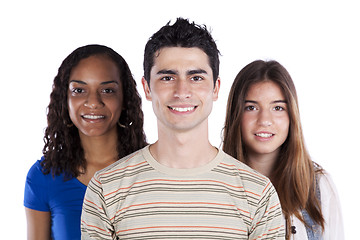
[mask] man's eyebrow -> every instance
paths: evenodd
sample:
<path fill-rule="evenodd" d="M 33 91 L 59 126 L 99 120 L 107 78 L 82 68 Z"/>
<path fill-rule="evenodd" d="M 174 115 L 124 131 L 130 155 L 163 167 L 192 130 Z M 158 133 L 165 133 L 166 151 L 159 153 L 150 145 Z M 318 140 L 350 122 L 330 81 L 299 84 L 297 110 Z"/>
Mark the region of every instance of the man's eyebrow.
<path fill-rule="evenodd" d="M 187 71 L 187 75 L 202 74 L 207 74 L 207 71 L 206 71 L 202 69 L 194 69 L 196 70 L 191 70 Z"/>
<path fill-rule="evenodd" d="M 166 75 L 167 74 L 172 75 L 176 75 L 178 72 L 174 70 L 170 70 L 164 69 L 163 70 L 159 70 L 157 73 L 158 75 L 165 74 Z"/>
<path fill-rule="evenodd" d="M 201 74 L 208 74 L 207 71 L 206 71 L 202 69 L 195 69 L 193 70 L 189 70 L 185 73 L 188 75 Z M 177 75 L 178 73 L 179 72 L 175 70 L 165 69 L 164 70 L 160 70 L 156 73 L 160 75 L 162 74 Z"/>

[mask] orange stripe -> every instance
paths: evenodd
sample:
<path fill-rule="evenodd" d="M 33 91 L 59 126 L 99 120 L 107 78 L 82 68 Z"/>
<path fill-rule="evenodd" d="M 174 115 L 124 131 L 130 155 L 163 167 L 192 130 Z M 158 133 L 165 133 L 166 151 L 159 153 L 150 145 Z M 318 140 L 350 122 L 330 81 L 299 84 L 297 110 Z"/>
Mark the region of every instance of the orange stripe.
<path fill-rule="evenodd" d="M 116 190 L 105 195 L 104 195 L 105 197 L 115 193 L 121 190 L 123 190 L 131 188 L 135 185 L 149 182 L 153 182 L 157 181 L 162 182 L 190 182 L 188 183 L 197 182 L 213 182 L 218 183 L 235 188 L 241 189 L 244 187 L 240 186 L 234 186 L 223 182 L 212 180 L 178 180 L 160 179 L 153 179 L 149 180 L 146 180 L 138 182 L 136 182 L 131 185 L 127 187 L 120 188 Z"/>
<path fill-rule="evenodd" d="M 134 207 L 150 205 L 163 204 L 176 205 L 174 204 L 181 205 L 193 205 L 197 204 L 204 205 L 213 205 L 226 206 L 235 207 L 235 205 L 231 204 L 212 203 L 210 203 L 212 202 L 150 202 L 152 203 L 148 203 L 136 204 L 125 207 L 117 211 L 118 212 L 122 211 L 129 208 Z"/>
<path fill-rule="evenodd" d="M 280 205 L 280 203 L 278 203 L 273 206 L 268 209 L 270 209 L 274 208 Z"/>
<path fill-rule="evenodd" d="M 152 226 L 150 227 L 144 227 L 140 228 L 126 229 L 117 231 L 117 233 L 131 231 L 143 230 L 147 229 L 162 228 L 203 228 L 218 229 L 229 230 L 243 232 L 247 232 L 246 230 L 231 228 L 220 227 L 210 226 Z"/>
<path fill-rule="evenodd" d="M 255 240 L 258 239 L 262 239 L 263 237 L 268 235 L 269 234 L 266 233 L 262 234 L 262 235 L 255 238 L 254 237 Z M 270 229 L 267 231 L 276 230 L 280 228 L 283 227 L 283 225 L 279 227 L 274 229 Z"/>
<path fill-rule="evenodd" d="M 278 203 L 268 209 L 265 213 L 267 213 L 272 209 L 280 205 L 280 203 Z"/>
<path fill-rule="evenodd" d="M 88 227 L 96 228 L 97 229 L 110 234 L 110 232 L 97 226 L 92 225 L 88 225 L 85 221 L 82 220 L 80 221 Z"/>
<path fill-rule="evenodd" d="M 92 179 L 98 183 L 100 186 L 101 184 L 101 183 L 96 177 L 96 176 L 93 178 Z"/>
<path fill-rule="evenodd" d="M 282 225 L 276 228 L 270 229 L 268 230 L 270 231 L 274 231 L 284 227 L 284 225 Z"/>
<path fill-rule="evenodd" d="M 246 191 L 245 189 L 245 192 L 250 193 L 256 196 L 260 197 L 260 195 L 250 191 Z"/>
<path fill-rule="evenodd" d="M 266 192 L 265 191 L 269 186 L 271 182 L 269 181 L 267 185 L 265 187 L 262 193 Z"/>
<path fill-rule="evenodd" d="M 233 167 L 237 168 L 237 170 L 249 173 L 258 177 L 264 180 L 266 179 L 264 176 L 256 174 L 256 173 L 243 169 L 238 169 L 236 165 L 231 164 L 219 163 L 221 164 L 229 167 Z"/>
<path fill-rule="evenodd" d="M 281 204 L 279 203 L 277 203 L 277 204 L 269 208 L 265 213 L 267 214 L 270 210 L 270 209 L 274 208 L 279 205 Z M 260 221 L 255 224 L 257 225 L 262 221 Z"/>
<path fill-rule="evenodd" d="M 129 165 L 122 168 L 116 169 L 112 171 L 107 171 L 100 174 L 98 175 L 100 176 L 109 174 L 119 171 L 121 171 L 130 167 L 135 167 L 145 163 L 147 162 L 145 161 L 138 163 L 134 165 Z M 127 161 L 128 161 L 135 156 L 137 155 L 135 155 L 126 160 Z"/>
<path fill-rule="evenodd" d="M 88 200 L 85 198 L 84 197 L 84 201 L 85 201 L 97 207 L 98 209 L 103 210 L 103 208 L 98 206 L 98 205 L 93 202 Z"/>
<path fill-rule="evenodd" d="M 284 225 L 280 225 L 282 226 L 275 228 L 267 230 L 269 231 L 274 231 L 284 227 Z M 254 237 L 255 240 L 260 238 L 260 239 L 265 236 L 269 234 L 265 233 L 263 234 L 262 235 L 255 238 Z"/>
<path fill-rule="evenodd" d="M 265 177 L 261 175 L 259 175 L 253 172 L 247 171 L 249 170 L 241 169 L 237 169 L 240 171 L 246 172 L 253 175 L 258 177 L 264 180 L 266 180 L 266 177 Z"/>
<path fill-rule="evenodd" d="M 239 208 L 236 209 L 238 210 L 245 213 L 250 214 L 250 212 L 243 210 Z M 253 219 L 249 216 L 249 217 L 251 220 Z"/>
<path fill-rule="evenodd" d="M 124 210 L 134 207 L 144 206 L 149 205 L 163 204 L 174 205 L 197 205 L 195 204 L 202 205 L 211 205 L 224 206 L 233 207 L 242 212 L 249 214 L 250 213 L 246 211 L 238 208 L 235 205 L 231 204 L 212 203 L 210 202 L 150 202 L 152 203 L 147 203 L 137 204 L 131 205 L 118 210 L 115 215 Z M 110 219 L 111 221 L 116 218 L 115 217 L 115 216 Z"/>
<path fill-rule="evenodd" d="M 123 168 L 114 170 L 110 172 L 105 172 L 98 175 L 97 178 L 99 178 L 104 175 L 113 173 L 119 171 L 123 170 L 130 167 L 135 167 L 145 163 L 147 162 L 145 161 L 142 162 L 134 165 L 129 165 Z M 93 179 L 101 185 L 101 182 L 94 177 Z M 129 159 L 131 159 L 130 157 Z"/>

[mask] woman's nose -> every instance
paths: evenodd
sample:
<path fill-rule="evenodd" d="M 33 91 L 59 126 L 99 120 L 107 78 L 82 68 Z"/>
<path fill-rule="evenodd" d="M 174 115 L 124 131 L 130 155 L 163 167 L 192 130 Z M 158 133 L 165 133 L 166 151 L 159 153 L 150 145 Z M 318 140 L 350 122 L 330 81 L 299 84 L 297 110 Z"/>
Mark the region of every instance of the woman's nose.
<path fill-rule="evenodd" d="M 92 109 L 96 109 L 103 106 L 104 105 L 102 101 L 101 97 L 99 93 L 92 93 L 90 94 L 89 94 L 87 99 L 84 105 L 87 107 L 91 108 Z"/>
<path fill-rule="evenodd" d="M 260 110 L 258 121 L 259 125 L 264 126 L 264 127 L 271 126 L 273 122 L 272 116 L 270 111 L 268 110 Z"/>

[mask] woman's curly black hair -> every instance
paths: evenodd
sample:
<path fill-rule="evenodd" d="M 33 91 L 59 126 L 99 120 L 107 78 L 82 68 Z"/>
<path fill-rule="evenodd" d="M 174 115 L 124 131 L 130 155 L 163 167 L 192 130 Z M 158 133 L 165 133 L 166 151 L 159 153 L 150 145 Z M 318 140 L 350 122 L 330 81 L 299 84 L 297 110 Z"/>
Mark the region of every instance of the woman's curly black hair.
<path fill-rule="evenodd" d="M 118 136 L 117 150 L 119 159 L 147 145 L 146 138 L 143 128 L 143 113 L 141 107 L 141 99 L 136 88 L 136 83 L 126 62 L 119 54 L 112 49 L 108 47 L 100 45 L 87 45 L 78 48 L 65 58 L 58 70 L 58 73 L 54 79 L 47 116 L 48 125 L 45 131 L 44 142 L 45 144 L 43 149 L 44 159 L 41 164 L 42 164 L 44 174 L 58 175 L 64 173 L 68 178 L 77 177 L 86 170 L 86 162 L 77 127 L 73 126 L 69 116 L 67 98 L 70 74 L 72 70 L 81 60 L 94 55 L 101 55 L 109 57 L 118 67 L 123 88 L 123 109 L 119 121 L 124 127 L 117 126 Z"/>

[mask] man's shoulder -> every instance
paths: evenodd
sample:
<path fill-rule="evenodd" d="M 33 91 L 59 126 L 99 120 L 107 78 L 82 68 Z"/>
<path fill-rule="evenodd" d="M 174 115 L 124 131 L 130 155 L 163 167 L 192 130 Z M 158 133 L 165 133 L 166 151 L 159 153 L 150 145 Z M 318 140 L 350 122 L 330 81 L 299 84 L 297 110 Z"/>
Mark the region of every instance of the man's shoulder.
<path fill-rule="evenodd" d="M 263 201 L 269 201 L 270 197 L 272 199 L 276 192 L 274 187 L 268 178 L 240 161 L 225 153 L 222 158 L 217 168 L 213 170 L 222 175 L 221 178 L 227 179 L 228 183 L 234 186 L 237 186 L 242 193 L 243 198 L 246 199 L 247 203 L 245 209 L 253 214 L 257 211 L 258 207 L 262 204 Z M 274 206 L 279 203 L 277 199 L 277 201 Z"/>
<path fill-rule="evenodd" d="M 221 168 L 229 174 L 237 174 L 241 179 L 244 185 L 244 188 L 248 187 L 252 188 L 256 186 L 261 189 L 266 187 L 269 183 L 271 184 L 269 179 L 267 177 L 253 169 L 244 163 L 225 153 L 223 159 L 220 163 L 219 168 Z"/>
<path fill-rule="evenodd" d="M 144 151 L 147 151 L 148 146 L 145 147 L 126 156 L 120 159 L 114 163 L 99 171 L 95 173 L 95 178 L 100 179 L 109 175 L 113 176 L 119 174 L 120 174 L 125 171 L 130 171 L 135 168 L 140 166 L 142 164 L 147 164 L 143 154 Z"/>

